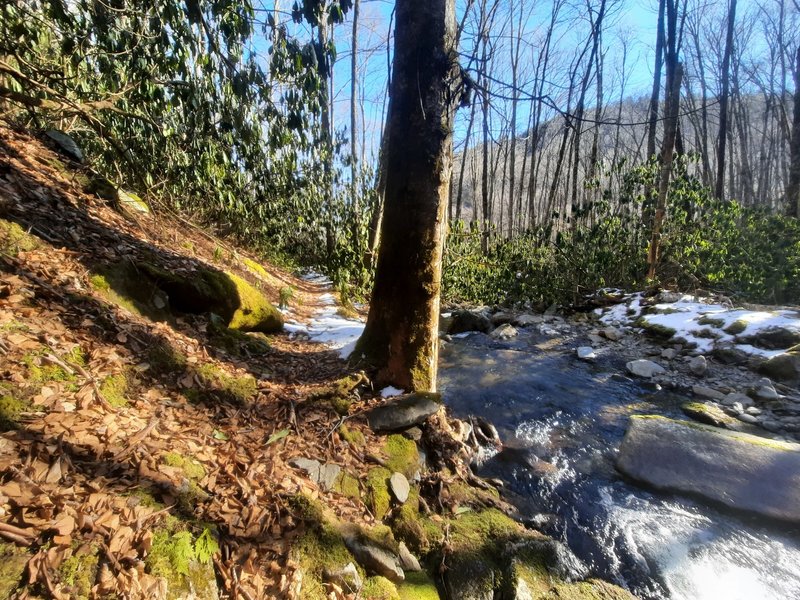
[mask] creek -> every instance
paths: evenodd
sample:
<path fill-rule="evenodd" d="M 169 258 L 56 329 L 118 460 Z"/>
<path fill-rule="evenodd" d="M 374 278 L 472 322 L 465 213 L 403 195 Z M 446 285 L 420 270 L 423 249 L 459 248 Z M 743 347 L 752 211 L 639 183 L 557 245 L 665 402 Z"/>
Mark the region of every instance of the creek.
<path fill-rule="evenodd" d="M 644 600 L 777 600 L 800 599 L 800 529 L 721 509 L 684 497 L 648 490 L 627 480 L 614 469 L 615 454 L 632 414 L 658 414 L 683 420 L 679 405 L 687 399 L 622 377 L 624 359 L 610 355 L 591 363 L 578 360 L 566 339 L 544 335 L 532 327 L 506 343 L 478 333 L 452 339 L 440 352 L 439 389 L 455 417 L 482 416 L 495 425 L 505 446 L 499 453 L 485 456 L 477 474 L 503 480 L 506 499 L 516 506 L 523 520 L 566 544 L 582 564 L 572 565 L 576 577 L 590 572 L 624 587 Z"/>

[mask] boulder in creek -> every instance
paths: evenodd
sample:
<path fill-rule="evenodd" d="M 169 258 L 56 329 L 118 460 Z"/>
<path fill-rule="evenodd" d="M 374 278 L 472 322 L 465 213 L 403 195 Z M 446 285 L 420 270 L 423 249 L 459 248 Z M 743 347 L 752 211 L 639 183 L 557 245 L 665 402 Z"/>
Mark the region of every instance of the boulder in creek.
<path fill-rule="evenodd" d="M 657 416 L 633 416 L 619 450 L 616 466 L 622 473 L 660 490 L 691 494 L 734 508 L 789 522 L 800 523 L 800 445 L 778 441 L 690 422 L 679 421 Z"/>
<path fill-rule="evenodd" d="M 440 394 L 427 392 L 418 392 L 400 396 L 370 410 L 366 414 L 370 427 L 375 431 L 398 431 L 422 424 L 426 419 L 440 410 L 442 406 Z"/>
<path fill-rule="evenodd" d="M 638 359 L 627 363 L 626 366 L 627 370 L 632 374 L 639 377 L 648 378 L 652 378 L 653 376 L 665 374 L 666 370 L 662 366 L 652 361 L 644 359 Z"/>
<path fill-rule="evenodd" d="M 492 330 L 492 324 L 489 318 L 482 312 L 466 310 L 459 310 L 452 313 L 450 325 L 448 331 L 449 334 L 454 334 L 477 331 L 477 332 L 488 333 Z"/>
<path fill-rule="evenodd" d="M 543 318 L 539 315 L 535 315 L 524 313 L 514 317 L 511 321 L 511 324 L 517 327 L 528 327 L 532 325 L 539 324 L 543 322 Z"/>
<path fill-rule="evenodd" d="M 688 416 L 696 421 L 717 427 L 731 429 L 736 429 L 737 420 L 726 413 L 718 406 L 712 403 L 692 402 L 688 402 L 681 405 L 681 410 Z"/>

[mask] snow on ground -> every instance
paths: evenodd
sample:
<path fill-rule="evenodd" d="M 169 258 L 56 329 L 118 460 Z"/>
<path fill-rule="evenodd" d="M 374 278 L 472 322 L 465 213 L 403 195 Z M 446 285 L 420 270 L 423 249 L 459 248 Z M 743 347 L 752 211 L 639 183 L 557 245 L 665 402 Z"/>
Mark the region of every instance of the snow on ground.
<path fill-rule="evenodd" d="M 392 386 L 388 386 L 380 391 L 380 393 L 382 398 L 387 398 L 403 394 L 405 393 L 404 390 L 399 389 Z"/>
<path fill-rule="evenodd" d="M 784 353 L 784 350 L 765 350 L 744 342 L 770 330 L 783 329 L 800 333 L 800 311 L 778 309 L 769 312 L 732 308 L 713 303 L 706 299 L 683 294 L 676 302 L 666 302 L 654 305 L 647 314 L 642 315 L 642 293 L 629 295 L 627 301 L 605 310 L 597 309 L 601 322 L 608 325 L 634 326 L 640 317 L 648 324 L 675 330 L 674 336 L 696 345 L 700 352 L 708 352 L 717 344 L 733 345 L 738 349 L 749 354 L 756 354 L 767 358 Z"/>

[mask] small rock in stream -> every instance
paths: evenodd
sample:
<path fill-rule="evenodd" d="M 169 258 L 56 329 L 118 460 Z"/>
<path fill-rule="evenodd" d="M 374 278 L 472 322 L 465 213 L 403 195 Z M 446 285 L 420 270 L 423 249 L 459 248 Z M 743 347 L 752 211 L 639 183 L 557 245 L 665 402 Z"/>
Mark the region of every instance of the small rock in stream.
<path fill-rule="evenodd" d="M 493 330 L 490 334 L 491 338 L 502 340 L 507 340 L 517 336 L 518 332 L 516 328 L 508 323 L 505 323 Z"/>
<path fill-rule="evenodd" d="M 656 375 L 660 375 L 666 373 L 666 371 L 663 367 L 652 361 L 644 359 L 638 359 L 627 363 L 626 367 L 630 373 L 638 377 L 651 378 Z"/>
<path fill-rule="evenodd" d="M 576 351 L 578 358 L 584 360 L 591 360 L 597 357 L 597 356 L 593 348 L 588 346 L 577 347 Z"/>

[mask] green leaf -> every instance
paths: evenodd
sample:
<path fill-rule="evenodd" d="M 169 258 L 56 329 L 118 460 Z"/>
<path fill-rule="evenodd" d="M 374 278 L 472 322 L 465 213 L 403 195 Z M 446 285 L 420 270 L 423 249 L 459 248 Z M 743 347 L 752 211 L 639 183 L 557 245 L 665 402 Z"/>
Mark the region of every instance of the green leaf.
<path fill-rule="evenodd" d="M 214 554 L 218 553 L 220 549 L 216 540 L 208 527 L 206 527 L 196 541 L 194 547 L 195 554 L 198 561 L 204 564 L 209 564 Z"/>
<path fill-rule="evenodd" d="M 217 440 L 226 441 L 230 440 L 229 439 L 228 435 L 223 432 L 219 430 L 215 429 L 212 434 L 212 437 Z"/>
<path fill-rule="evenodd" d="M 266 444 L 269 445 L 282 439 L 289 435 L 290 431 L 289 429 L 283 429 L 279 431 L 272 434 L 267 441 Z"/>

